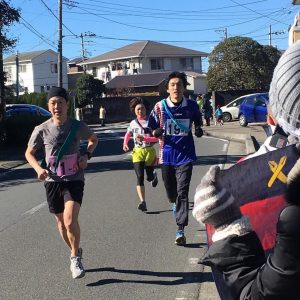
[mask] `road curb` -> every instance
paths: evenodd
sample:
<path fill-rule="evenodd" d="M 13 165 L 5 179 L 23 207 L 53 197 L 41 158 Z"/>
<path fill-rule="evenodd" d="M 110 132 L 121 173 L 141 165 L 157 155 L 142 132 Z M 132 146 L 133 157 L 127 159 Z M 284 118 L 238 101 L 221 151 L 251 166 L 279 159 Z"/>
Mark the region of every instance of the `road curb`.
<path fill-rule="evenodd" d="M 241 134 L 225 132 L 217 132 L 219 133 L 211 132 L 205 132 L 204 134 L 207 136 L 209 136 L 221 138 L 228 140 L 240 142 L 245 143 L 246 151 L 246 155 L 248 155 L 255 152 L 256 151 L 251 135 L 247 134 Z"/>

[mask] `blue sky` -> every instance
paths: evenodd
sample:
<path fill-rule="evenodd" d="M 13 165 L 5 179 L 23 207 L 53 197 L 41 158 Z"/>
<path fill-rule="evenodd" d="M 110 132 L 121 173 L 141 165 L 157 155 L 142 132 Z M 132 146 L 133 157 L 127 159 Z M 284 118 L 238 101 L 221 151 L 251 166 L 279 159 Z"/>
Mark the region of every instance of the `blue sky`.
<path fill-rule="evenodd" d="M 152 40 L 210 53 L 215 45 L 224 39 L 226 31 L 228 37 L 237 36 L 247 36 L 264 45 L 269 45 L 269 31 L 271 25 L 271 44 L 284 51 L 288 45 L 288 28 L 292 23 L 300 6 L 292 6 L 292 0 L 195 0 L 191 1 L 175 0 L 141 0 L 137 1 L 129 0 L 108 0 L 104 1 L 96 0 L 63 0 L 63 55 L 69 59 L 81 56 L 81 34 L 86 35 L 93 33 L 94 37 L 84 36 L 84 48 L 88 56 L 91 57 L 108 52 L 136 41 L 145 40 Z M 57 15 L 58 7 L 58 0 L 10 0 L 11 6 L 21 9 L 21 22 L 9 28 L 9 35 L 18 39 L 17 45 L 12 51 L 4 53 L 5 57 L 17 51 L 22 52 L 49 49 L 57 51 L 58 27 Z M 207 69 L 207 59 L 204 63 L 204 68 Z"/>

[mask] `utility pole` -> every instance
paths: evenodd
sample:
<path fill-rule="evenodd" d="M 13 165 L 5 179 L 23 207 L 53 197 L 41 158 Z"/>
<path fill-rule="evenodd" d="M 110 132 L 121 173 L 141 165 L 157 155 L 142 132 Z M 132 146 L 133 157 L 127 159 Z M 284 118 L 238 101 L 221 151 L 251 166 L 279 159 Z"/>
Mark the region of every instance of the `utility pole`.
<path fill-rule="evenodd" d="M 223 28 L 225 29 L 215 30 L 215 32 L 220 33 L 220 32 L 224 34 L 224 39 L 226 40 L 228 37 L 227 27 Z"/>
<path fill-rule="evenodd" d="M 269 28 L 269 46 L 273 45 L 272 44 L 272 27 L 270 23 Z"/>
<path fill-rule="evenodd" d="M 82 33 L 80 34 L 81 42 L 81 47 L 82 59 L 83 63 L 87 57 L 86 52 L 86 50 L 84 46 L 84 37 L 95 37 L 96 35 L 94 33 L 90 32 L 84 32 L 86 33 Z M 84 64 L 83 68 L 84 74 L 86 71 L 86 67 Z"/>
<path fill-rule="evenodd" d="M 19 100 L 19 55 L 17 50 L 16 57 L 16 61 L 15 59 L 16 63 L 16 101 L 18 104 Z"/>
<path fill-rule="evenodd" d="M 83 38 L 84 36 L 82 32 L 80 35 L 81 41 L 81 46 L 82 58 L 83 62 L 85 58 L 85 53 L 84 42 Z"/>
<path fill-rule="evenodd" d="M 0 26 L 0 126 L 4 117 L 5 107 L 5 97 L 4 80 L 3 61 L 3 51 L 1 42 L 2 38 L 2 31 L 1 33 L 2 26 Z"/>
<path fill-rule="evenodd" d="M 58 0 L 58 87 L 63 87 L 62 78 L 62 0 Z"/>

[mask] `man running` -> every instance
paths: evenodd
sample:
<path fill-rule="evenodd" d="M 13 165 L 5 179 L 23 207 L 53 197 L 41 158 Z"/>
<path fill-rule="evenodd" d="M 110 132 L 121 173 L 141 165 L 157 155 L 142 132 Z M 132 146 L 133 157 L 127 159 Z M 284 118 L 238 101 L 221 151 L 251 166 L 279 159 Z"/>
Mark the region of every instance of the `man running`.
<path fill-rule="evenodd" d="M 52 115 L 50 119 L 35 128 L 30 138 L 25 155 L 26 159 L 36 172 L 38 179 L 44 182 L 49 210 L 55 216 L 59 232 L 63 239 L 70 249 L 71 270 L 73 279 L 84 277 L 85 272 L 81 262 L 82 249 L 79 248 L 80 240 L 80 230 L 78 219 L 80 208 L 82 202 L 84 187 L 84 170 L 87 166 L 87 160 L 91 158 L 92 153 L 96 147 L 98 142 L 97 137 L 84 122 L 70 119 L 67 114 L 69 106 L 68 97 L 66 90 L 59 87 L 54 87 L 49 90 L 48 97 L 48 108 Z M 45 154 L 45 166 L 41 166 L 37 160 L 36 155 L 38 150 L 43 150 Z M 88 143 L 85 154 L 80 155 L 80 140 L 87 140 Z"/>
<path fill-rule="evenodd" d="M 186 239 L 184 233 L 184 229 L 188 224 L 188 214 L 189 206 L 188 199 L 189 187 L 192 174 L 193 164 L 196 159 L 195 147 L 191 130 L 194 122 L 196 136 L 200 138 L 203 134 L 202 128 L 201 115 L 196 102 L 185 98 L 183 94 L 188 84 L 185 73 L 176 72 L 172 72 L 166 80 L 166 87 L 169 97 L 156 103 L 149 117 L 148 125 L 153 131 L 153 135 L 159 138 L 160 147 L 159 156 L 159 163 L 162 164 L 162 176 L 169 201 L 174 204 L 172 207 L 178 228 L 176 232 L 175 244 L 180 245 L 186 245 Z"/>

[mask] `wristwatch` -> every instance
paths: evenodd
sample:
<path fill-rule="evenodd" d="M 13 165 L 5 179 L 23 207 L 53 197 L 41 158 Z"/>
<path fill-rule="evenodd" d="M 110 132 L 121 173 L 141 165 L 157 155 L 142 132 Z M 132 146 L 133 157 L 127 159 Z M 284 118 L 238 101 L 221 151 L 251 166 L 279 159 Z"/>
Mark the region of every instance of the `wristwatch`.
<path fill-rule="evenodd" d="M 87 152 L 86 150 L 85 155 L 87 155 L 89 161 L 91 159 L 92 155 L 92 153 L 88 151 Z"/>

